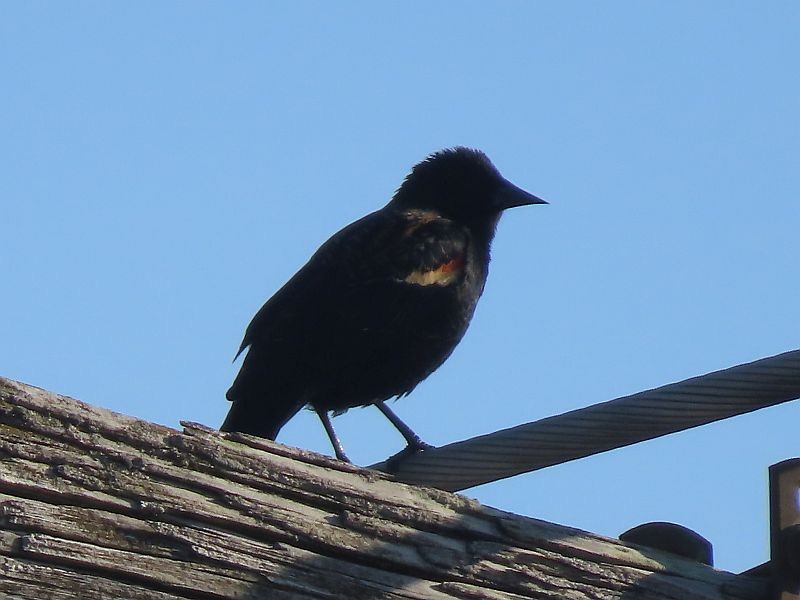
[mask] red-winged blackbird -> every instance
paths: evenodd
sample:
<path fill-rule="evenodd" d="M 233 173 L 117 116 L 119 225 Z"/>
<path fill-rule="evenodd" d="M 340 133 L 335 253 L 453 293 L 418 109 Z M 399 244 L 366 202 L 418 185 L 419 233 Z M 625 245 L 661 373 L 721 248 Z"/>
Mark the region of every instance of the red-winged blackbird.
<path fill-rule="evenodd" d="M 490 257 L 490 246 L 502 210 L 512 207 L 546 202 L 506 181 L 482 151 L 458 147 L 437 152 L 415 166 L 387 205 L 342 229 L 321 246 L 306 264 L 258 311 L 247 329 L 239 351 L 250 348 L 227 397 L 233 404 L 221 429 L 274 439 L 283 425 L 304 406 L 314 408 L 322 422 L 339 459 L 348 460 L 330 422 L 329 411 L 337 415 L 353 407 L 375 404 L 407 440 L 410 451 L 428 447 L 383 402 L 407 394 L 444 362 L 464 335 L 485 285 Z"/>

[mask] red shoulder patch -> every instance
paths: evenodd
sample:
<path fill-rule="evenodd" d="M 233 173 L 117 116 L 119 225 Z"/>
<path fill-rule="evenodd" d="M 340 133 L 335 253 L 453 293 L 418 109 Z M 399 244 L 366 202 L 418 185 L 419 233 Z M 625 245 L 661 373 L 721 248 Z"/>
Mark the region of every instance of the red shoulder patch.
<path fill-rule="evenodd" d="M 404 282 L 424 286 L 431 285 L 437 285 L 446 286 L 457 282 L 463 271 L 465 264 L 465 260 L 463 256 L 459 256 L 430 270 L 419 270 L 413 271 L 403 279 Z"/>

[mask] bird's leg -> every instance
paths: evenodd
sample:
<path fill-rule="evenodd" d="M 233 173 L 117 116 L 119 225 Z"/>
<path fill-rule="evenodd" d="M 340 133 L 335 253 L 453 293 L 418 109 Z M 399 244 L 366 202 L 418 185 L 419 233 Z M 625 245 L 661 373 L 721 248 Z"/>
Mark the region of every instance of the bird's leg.
<path fill-rule="evenodd" d="M 315 410 L 323 425 L 332 445 L 337 458 L 342 461 L 350 463 L 351 462 L 345 453 L 341 443 L 333 428 L 330 417 L 327 411 L 317 408 Z"/>
<path fill-rule="evenodd" d="M 387 407 L 383 401 L 374 402 L 375 405 L 386 417 L 404 437 L 407 443 L 407 447 L 403 452 L 404 455 L 432 448 L 434 447 L 422 441 L 418 435 L 413 432 L 410 427 L 403 422 L 392 410 Z"/>

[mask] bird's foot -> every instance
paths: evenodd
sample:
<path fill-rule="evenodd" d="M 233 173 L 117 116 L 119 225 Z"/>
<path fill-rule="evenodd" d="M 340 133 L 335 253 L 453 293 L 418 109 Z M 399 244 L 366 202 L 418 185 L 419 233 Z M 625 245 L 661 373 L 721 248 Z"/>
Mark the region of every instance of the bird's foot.
<path fill-rule="evenodd" d="M 423 441 L 417 437 L 413 442 L 408 444 L 404 451 L 407 451 L 411 454 L 422 452 L 436 447 Z"/>
<path fill-rule="evenodd" d="M 418 438 L 410 443 L 402 450 L 389 458 L 385 461 L 386 467 L 388 472 L 393 473 L 397 471 L 397 468 L 402 461 L 409 457 L 423 452 L 435 448 L 435 446 L 428 444 Z"/>

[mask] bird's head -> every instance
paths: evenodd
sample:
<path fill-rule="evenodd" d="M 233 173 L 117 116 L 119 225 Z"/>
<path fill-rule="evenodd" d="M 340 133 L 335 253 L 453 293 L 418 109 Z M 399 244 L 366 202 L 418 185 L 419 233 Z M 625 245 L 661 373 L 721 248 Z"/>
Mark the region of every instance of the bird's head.
<path fill-rule="evenodd" d="M 466 224 L 494 222 L 503 210 L 517 206 L 533 204 L 547 204 L 547 202 L 517 187 L 503 177 L 485 154 L 479 150 L 462 147 L 457 147 L 436 152 L 414 166 L 392 199 L 391 205 L 402 210 L 413 209 L 434 210 L 443 216 Z"/>

